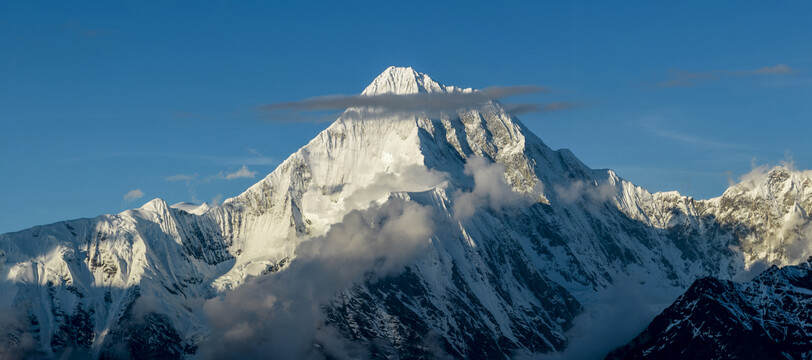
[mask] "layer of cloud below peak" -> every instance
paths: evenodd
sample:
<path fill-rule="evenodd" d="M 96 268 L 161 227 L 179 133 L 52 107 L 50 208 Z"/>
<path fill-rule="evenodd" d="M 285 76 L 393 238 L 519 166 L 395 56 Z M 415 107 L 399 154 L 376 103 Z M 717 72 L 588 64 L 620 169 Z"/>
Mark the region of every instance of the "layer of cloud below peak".
<path fill-rule="evenodd" d="M 383 117 L 394 114 L 424 114 L 434 117 L 455 113 L 461 109 L 477 107 L 487 103 L 512 96 L 548 92 L 549 88 L 538 86 L 507 86 L 505 87 L 491 87 L 469 92 L 457 91 L 446 93 L 387 94 L 369 95 L 335 95 L 315 97 L 293 102 L 287 102 L 265 105 L 259 108 L 263 113 L 263 118 L 273 121 L 294 122 L 324 122 L 333 120 L 340 114 L 335 112 L 347 109 L 356 109 L 356 112 L 346 112 L 343 116 L 353 116 L 357 113 L 368 113 Z M 511 114 L 517 114 L 531 112 L 548 112 L 583 107 L 582 103 L 568 102 L 553 102 L 545 104 L 504 104 L 504 109 Z"/>

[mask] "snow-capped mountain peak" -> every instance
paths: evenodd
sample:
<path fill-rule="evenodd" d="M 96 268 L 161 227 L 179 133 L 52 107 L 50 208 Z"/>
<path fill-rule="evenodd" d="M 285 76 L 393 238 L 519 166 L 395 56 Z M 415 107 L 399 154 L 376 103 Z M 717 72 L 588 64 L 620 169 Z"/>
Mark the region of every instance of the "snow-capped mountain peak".
<path fill-rule="evenodd" d="M 451 86 L 446 86 L 437 82 L 427 75 L 416 71 L 410 67 L 401 67 L 391 66 L 374 79 L 372 83 L 362 92 L 362 95 L 367 96 L 390 94 L 397 95 L 403 95 L 423 93 L 447 93 L 457 91 L 464 91 L 471 92 L 471 89 L 461 89 Z"/>
<path fill-rule="evenodd" d="M 126 345 L 130 355 L 194 359 L 196 347 L 223 339 L 233 358 L 254 355 L 305 356 L 266 346 L 270 330 L 329 327 L 380 357 L 457 358 L 492 358 L 561 350 L 568 345 L 567 331 L 580 313 L 592 311 L 612 284 L 631 275 L 642 276 L 650 292 L 685 288 L 702 275 L 732 278 L 751 264 L 762 259 L 788 261 L 809 252 L 807 232 L 812 194 L 803 180 L 787 185 L 782 174 L 773 175 L 784 196 L 755 196 L 749 191 L 729 191 L 715 200 L 696 200 L 673 193 L 653 194 L 620 178 L 610 170 L 591 170 L 568 150 L 551 150 L 496 101 L 480 98 L 469 106 L 436 113 L 405 107 L 415 111 L 380 112 L 351 109 L 248 190 L 215 206 L 181 203 L 169 206 L 160 198 L 119 214 L 63 222 L 0 236 L 0 290 L 0 304 L 19 310 L 10 336 L 19 344 L 28 335 L 34 350 L 58 357 L 70 348 L 100 357 Z M 389 67 L 361 94 L 388 103 L 458 100 L 476 91 L 444 85 L 411 68 Z M 361 240 L 395 239 L 416 229 L 421 238 L 412 257 L 401 257 L 397 241 L 373 248 Z M 313 325 L 301 319 L 287 323 L 266 314 L 302 304 L 312 307 Z M 325 288 L 320 281 L 351 270 L 360 275 L 344 278 L 339 293 L 312 295 Z M 395 256 L 406 268 L 373 277 L 375 265 Z M 323 350 L 332 343 L 305 331 L 304 351 Z M 374 255 L 370 261 L 345 261 L 368 253 Z M 199 352 L 213 358 L 211 347 Z M 234 333 L 245 342 L 232 343 Z"/>
<path fill-rule="evenodd" d="M 725 193 L 741 194 L 746 193 L 753 197 L 796 197 L 808 195 L 812 192 L 812 171 L 806 171 L 793 169 L 791 165 L 781 165 L 770 168 L 763 166 L 755 167 L 752 171 L 742 177 L 741 182 L 729 188 Z"/>

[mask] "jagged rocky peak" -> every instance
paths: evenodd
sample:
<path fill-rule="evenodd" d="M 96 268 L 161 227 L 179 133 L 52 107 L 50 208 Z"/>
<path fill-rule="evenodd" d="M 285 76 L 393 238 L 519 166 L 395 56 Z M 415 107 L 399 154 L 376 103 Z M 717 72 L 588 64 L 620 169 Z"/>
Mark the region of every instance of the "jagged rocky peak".
<path fill-rule="evenodd" d="M 741 182 L 729 188 L 723 196 L 735 196 L 744 194 L 753 197 L 778 196 L 790 195 L 797 197 L 808 197 L 812 196 L 812 171 L 808 170 L 795 170 L 790 163 L 769 168 L 765 166 L 755 168 L 754 170 L 742 177 Z"/>
<path fill-rule="evenodd" d="M 236 240 L 233 251 L 252 255 L 251 258 L 284 258 L 294 242 L 288 239 L 299 239 L 322 233 L 351 210 L 364 208 L 374 201 L 384 200 L 392 193 L 429 191 L 445 183 L 437 180 L 448 174 L 450 184 L 468 186 L 470 177 L 462 172 L 466 162 L 471 156 L 483 156 L 504 166 L 506 178 L 516 191 L 527 193 L 534 190 L 539 182 L 535 166 L 551 169 L 553 160 L 561 168 L 565 158 L 555 155 L 495 101 L 435 116 L 421 112 L 419 108 L 408 108 L 415 111 L 386 112 L 362 111 L 352 107 L 309 143 L 293 154 L 268 176 L 237 197 L 223 202 L 228 207 L 246 208 L 246 215 L 268 218 L 259 225 L 264 231 L 249 231 L 252 235 Z M 390 67 L 374 79 L 363 94 L 409 95 L 416 94 L 434 96 L 458 91 L 462 94 L 475 91 L 440 84 L 429 77 L 410 68 Z M 528 151 L 529 145 L 535 145 L 535 154 Z M 273 247 L 269 243 L 286 245 Z"/>
<path fill-rule="evenodd" d="M 795 170 L 790 163 L 772 167 L 763 166 L 757 167 L 742 177 L 739 183 L 728 188 L 722 196 L 697 203 L 701 212 L 714 214 L 716 222 L 733 228 L 741 238 L 739 242 L 744 255 L 745 269 L 759 261 L 765 261 L 781 265 L 792 265 L 805 258 L 807 245 L 812 237 L 812 227 L 806 214 L 812 207 L 812 171 Z"/>
<path fill-rule="evenodd" d="M 732 216 L 738 219 L 743 216 L 753 214 L 757 216 L 769 214 L 767 221 L 775 221 L 789 213 L 807 213 L 812 207 L 812 171 L 794 170 L 791 165 L 780 165 L 772 168 L 759 167 L 742 177 L 741 182 L 727 189 L 721 197 L 710 200 L 709 204 L 718 204 L 721 211 L 720 218 L 725 219 Z"/>
<path fill-rule="evenodd" d="M 363 129 L 359 129 L 357 122 L 340 120 L 328 129 L 328 133 L 335 132 L 340 138 L 345 130 L 357 132 L 361 131 L 373 134 L 383 128 L 385 132 L 400 131 L 400 139 L 416 133 L 421 162 L 430 168 L 454 172 L 455 168 L 471 156 L 483 156 L 505 166 L 508 182 L 519 192 L 530 192 L 539 181 L 527 152 L 528 148 L 535 147 L 541 158 L 548 159 L 552 156 L 549 149 L 540 140 L 525 129 L 523 125 L 506 111 L 498 101 L 485 101 L 465 108 L 455 109 L 450 107 L 439 112 L 421 110 L 401 112 L 394 116 L 383 116 L 372 121 L 361 121 Z M 472 94 L 478 90 L 441 84 L 430 77 L 409 67 L 393 67 L 382 72 L 361 94 L 366 96 L 390 94 L 402 95 L 431 94 Z M 439 96 L 427 103 L 427 107 L 434 107 L 447 101 Z M 460 99 L 446 99 L 456 101 Z"/>
<path fill-rule="evenodd" d="M 527 143 L 526 130 L 496 102 L 487 102 L 471 108 L 447 111 L 442 114 L 427 114 L 417 108 L 394 112 L 368 112 L 351 107 L 318 136 L 280 165 L 279 169 L 268 176 L 270 188 L 288 187 L 284 183 L 291 181 L 295 183 L 320 186 L 323 194 L 330 196 L 341 190 L 354 190 L 373 183 L 376 176 L 386 173 L 402 174 L 400 170 L 417 165 L 447 171 L 446 166 L 460 167 L 468 157 L 475 155 L 484 156 L 505 165 L 510 184 L 520 184 L 517 190 L 530 190 L 537 181 L 530 163 L 524 153 Z M 476 90 L 445 85 L 409 67 L 396 67 L 392 66 L 376 77 L 361 95 L 396 95 L 470 93 Z M 534 143 L 542 143 L 531 135 Z"/>

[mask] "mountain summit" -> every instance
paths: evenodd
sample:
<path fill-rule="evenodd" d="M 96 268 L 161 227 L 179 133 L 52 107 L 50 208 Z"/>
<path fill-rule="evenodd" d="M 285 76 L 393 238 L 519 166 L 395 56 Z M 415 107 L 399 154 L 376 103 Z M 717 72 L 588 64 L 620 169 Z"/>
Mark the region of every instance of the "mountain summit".
<path fill-rule="evenodd" d="M 378 76 L 361 94 L 366 96 L 388 94 L 403 95 L 421 93 L 444 93 L 460 90 L 452 86 L 448 87 L 433 80 L 427 75 L 416 71 L 410 67 L 399 67 L 391 66 Z"/>
<path fill-rule="evenodd" d="M 551 150 L 496 101 L 435 115 L 422 112 L 367 112 L 352 108 L 244 193 L 209 208 L 154 200 L 139 208 L 117 214 L 57 223 L 0 236 L 0 305 L 7 307 L 0 329 L 1 354 L 7 357 L 59 357 L 65 354 L 93 358 L 243 358 L 249 356 L 290 358 L 338 356 L 492 358 L 566 351 L 569 343 L 590 343 L 590 331 L 611 325 L 602 314 L 615 303 L 639 304 L 636 316 L 647 321 L 698 278 L 709 276 L 733 280 L 764 261 L 782 266 L 809 252 L 808 212 L 812 204 L 812 175 L 782 168 L 758 176 L 776 177 L 776 181 L 754 182 L 756 187 L 773 186 L 786 171 L 794 187 L 784 192 L 729 191 L 719 198 L 698 201 L 674 192 L 653 194 L 618 177 L 613 171 L 589 169 L 568 150 Z M 476 91 L 445 86 L 410 68 L 389 67 L 361 94 L 392 96 Z M 615 330 L 616 343 L 588 346 L 593 357 L 633 338 L 644 327 Z M 618 291 L 632 285 L 636 291 Z"/>

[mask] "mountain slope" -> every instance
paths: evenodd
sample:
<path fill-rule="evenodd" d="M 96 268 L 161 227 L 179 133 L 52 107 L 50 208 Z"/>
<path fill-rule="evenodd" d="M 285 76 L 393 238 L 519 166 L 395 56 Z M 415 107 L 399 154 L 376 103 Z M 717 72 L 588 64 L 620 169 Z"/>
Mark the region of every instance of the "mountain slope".
<path fill-rule="evenodd" d="M 697 281 L 668 308 L 655 318 L 651 324 L 630 343 L 612 352 L 607 358 L 614 359 L 635 359 L 646 358 L 669 359 L 809 359 L 812 355 L 812 315 L 809 310 L 812 306 L 812 272 L 811 259 L 798 265 L 779 268 L 774 265 L 750 281 L 742 284 L 711 278 L 703 278 Z"/>
<path fill-rule="evenodd" d="M 227 312 L 236 299 L 291 299 L 317 307 L 312 332 L 325 333 L 329 330 L 376 355 L 442 356 L 494 358 L 515 354 L 560 351 L 568 345 L 567 333 L 577 315 L 592 313 L 613 283 L 633 275 L 651 294 L 679 291 L 704 275 L 732 279 L 761 261 L 785 264 L 809 251 L 807 210 L 812 204 L 811 174 L 780 168 L 757 174 L 715 199 L 699 201 L 672 192 L 652 194 L 618 177 L 612 170 L 590 170 L 568 150 L 553 151 L 493 100 L 447 114 L 377 112 L 353 107 L 268 175 L 243 193 L 214 208 L 170 207 L 159 199 L 120 214 L 58 223 L 0 236 L 0 305 L 12 307 L 17 316 L 4 328 L 17 345 L 8 348 L 55 356 L 71 349 L 102 357 L 125 353 L 135 356 L 166 350 L 166 357 L 206 357 L 215 352 L 210 344 L 247 353 L 284 353 L 260 329 L 269 331 L 289 325 L 267 317 L 277 306 L 264 303 L 235 312 L 235 321 L 219 320 L 211 309 Z M 402 219 L 414 206 L 421 215 L 409 229 L 432 229 L 429 243 L 396 270 L 380 267 L 378 261 L 321 253 L 306 257 L 308 247 L 338 242 L 360 255 L 372 251 L 339 231 L 353 224 L 367 224 L 358 231 L 380 231 Z M 425 94 L 432 96 L 473 94 L 476 90 L 445 86 L 412 69 L 391 67 L 378 76 L 361 96 Z M 318 289 L 298 288 L 303 293 L 289 294 L 262 284 L 288 281 L 295 273 L 302 284 L 338 274 L 312 265 L 317 261 L 334 264 L 334 269 L 354 269 L 327 298 Z M 314 342 L 322 355 L 339 351 L 335 341 L 315 336 L 295 351 L 309 352 Z M 78 320 L 83 335 L 61 335 L 63 327 Z M 250 335 L 224 336 L 241 329 Z M 368 268 L 347 267 L 356 263 Z"/>

